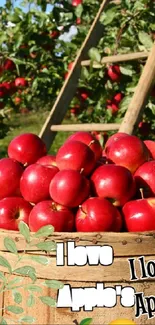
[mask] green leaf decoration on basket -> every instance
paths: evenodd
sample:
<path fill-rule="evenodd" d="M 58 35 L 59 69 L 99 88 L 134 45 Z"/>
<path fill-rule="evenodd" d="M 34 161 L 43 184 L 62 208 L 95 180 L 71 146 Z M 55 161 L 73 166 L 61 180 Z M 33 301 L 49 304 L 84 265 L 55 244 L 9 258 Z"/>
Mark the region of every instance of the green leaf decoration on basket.
<path fill-rule="evenodd" d="M 2 256 L 0 256 L 0 265 L 8 269 L 10 273 L 12 273 L 12 269 L 10 264 L 7 260 L 7 259 Z"/>
<path fill-rule="evenodd" d="M 30 324 L 31 324 L 35 322 L 35 318 L 31 316 L 25 316 L 21 318 L 20 317 L 19 322 Z"/>
<path fill-rule="evenodd" d="M 7 250 L 12 253 L 17 254 L 18 252 L 17 253 L 17 248 L 14 240 L 9 237 L 6 237 L 4 240 L 4 245 Z"/>
<path fill-rule="evenodd" d="M 43 237 L 47 237 L 53 234 L 54 230 L 54 227 L 50 225 L 46 225 L 48 226 L 45 226 L 39 229 L 34 235 L 34 237 L 38 238 Z"/>
<path fill-rule="evenodd" d="M 21 233 L 24 237 L 27 243 L 30 243 L 30 231 L 28 225 L 22 221 L 19 223 L 19 229 L 20 235 Z"/>
<path fill-rule="evenodd" d="M 93 319 L 91 318 L 86 318 L 82 320 L 79 325 L 90 325 L 91 324 Z"/>
<path fill-rule="evenodd" d="M 62 282 L 55 280 L 44 280 L 46 281 L 42 283 L 43 285 L 48 287 L 49 288 L 57 289 L 61 289 L 65 286 L 64 285 Z"/>
<path fill-rule="evenodd" d="M 18 291 L 14 290 L 12 292 L 13 298 L 15 303 L 19 304 L 22 303 L 22 296 Z"/>
<path fill-rule="evenodd" d="M 29 276 L 30 271 L 31 272 L 35 273 L 35 268 L 31 266 L 25 266 L 18 268 L 14 270 L 14 272 L 19 274 L 27 276 L 25 275 Z"/>
<path fill-rule="evenodd" d="M 34 292 L 42 292 L 42 288 L 40 286 L 31 284 L 29 284 L 24 288 L 27 290 Z"/>
<path fill-rule="evenodd" d="M 23 308 L 15 305 L 9 305 L 11 306 L 7 306 L 6 309 L 8 311 L 15 314 L 20 314 L 24 312 Z"/>
<path fill-rule="evenodd" d="M 5 319 L 3 318 L 2 317 L 1 324 L 2 325 L 7 325 L 7 323 Z"/>
<path fill-rule="evenodd" d="M 30 294 L 27 300 L 27 303 L 26 303 L 28 307 L 33 307 L 35 303 L 35 296 L 34 298 L 33 294 Z"/>
<path fill-rule="evenodd" d="M 56 303 L 55 299 L 52 298 L 48 296 L 40 296 L 39 299 L 45 304 L 51 307 L 56 307 Z"/>
<path fill-rule="evenodd" d="M 33 255 L 29 257 L 30 259 L 40 264 L 45 265 L 49 265 L 50 263 L 50 259 L 45 256 L 37 256 Z"/>
<path fill-rule="evenodd" d="M 55 243 L 51 241 L 47 241 L 45 242 L 41 242 L 35 245 L 35 246 L 41 250 L 49 252 L 47 251 L 55 251 L 56 249 L 56 243 Z"/>

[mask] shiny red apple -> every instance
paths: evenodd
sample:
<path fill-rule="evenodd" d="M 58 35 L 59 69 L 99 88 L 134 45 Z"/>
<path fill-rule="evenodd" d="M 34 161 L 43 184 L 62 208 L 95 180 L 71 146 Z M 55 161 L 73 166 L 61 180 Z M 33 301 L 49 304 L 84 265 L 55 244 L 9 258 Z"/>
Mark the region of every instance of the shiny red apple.
<path fill-rule="evenodd" d="M 13 61 L 9 59 L 6 59 L 3 66 L 3 70 L 8 70 L 13 71 L 16 67 Z"/>
<path fill-rule="evenodd" d="M 20 189 L 19 191 L 20 185 L 20 179 L 22 175 L 23 171 L 23 169 L 21 165 L 16 161 L 12 159 L 8 158 L 4 158 L 0 159 L 0 199 L 2 199 L 6 197 L 15 196 L 20 196 Z"/>
<path fill-rule="evenodd" d="M 122 206 L 133 197 L 136 191 L 136 188 L 134 179 L 131 173 L 127 168 L 120 166 L 112 164 L 106 164 L 97 168 L 94 172 L 91 177 L 92 186 L 93 190 L 95 196 L 100 196 L 98 197 L 110 199 L 112 203 L 116 206 Z"/>
<path fill-rule="evenodd" d="M 56 156 L 54 155 L 47 155 L 45 156 L 44 156 L 38 159 L 36 163 L 41 165 L 44 166 L 56 166 Z"/>
<path fill-rule="evenodd" d="M 112 104 L 107 105 L 106 108 L 107 109 L 111 111 L 113 116 L 115 114 L 117 113 L 119 109 L 118 105 L 112 102 L 110 103 Z"/>
<path fill-rule="evenodd" d="M 52 179 L 58 171 L 58 168 L 53 166 L 49 167 L 44 166 L 37 164 L 32 164 L 26 168 L 21 178 L 20 183 L 20 187 L 21 193 L 24 199 L 32 203 L 37 203 L 50 198 L 49 191 L 49 186 Z"/>
<path fill-rule="evenodd" d="M 79 172 L 75 170 L 62 170 L 57 173 L 53 178 L 50 184 L 49 190 L 51 198 L 56 202 L 60 204 L 71 208 L 76 207 L 78 207 L 84 200 L 88 198 L 90 191 L 90 185 L 89 180 L 85 179 L 87 178 Z"/>
<path fill-rule="evenodd" d="M 143 190 L 144 197 L 154 196 L 155 194 L 155 160 L 151 160 L 153 161 L 146 162 L 137 169 L 134 175 L 134 177 L 136 181 L 137 187 L 138 189 L 142 188 Z"/>
<path fill-rule="evenodd" d="M 155 141 L 149 140 L 145 140 L 144 142 L 150 153 L 150 155 L 155 161 Z"/>
<path fill-rule="evenodd" d="M 107 73 L 109 77 L 112 81 L 118 82 L 120 79 L 121 74 L 120 67 L 117 65 L 113 65 L 109 66 Z"/>
<path fill-rule="evenodd" d="M 155 231 L 155 198 L 148 198 L 146 199 L 141 199 L 128 202 L 127 202 L 123 208 L 123 212 L 125 220 L 127 231 L 132 232 L 140 232 L 151 231 Z"/>
<path fill-rule="evenodd" d="M 8 197 L 10 198 L 5 198 L 1 200 L 0 201 L 0 228 L 6 229 L 9 230 L 13 230 L 17 231 L 18 229 L 19 222 L 22 221 L 26 223 L 27 225 L 29 222 L 29 215 L 32 209 L 32 205 L 27 202 L 22 198 L 18 197 Z"/>
<path fill-rule="evenodd" d="M 17 136 L 11 141 L 8 147 L 8 156 L 11 158 L 16 160 L 24 165 L 29 165 L 35 163 L 36 161 L 47 153 L 45 144 L 44 143 L 37 135 L 30 133 L 26 133 Z"/>
<path fill-rule="evenodd" d="M 108 138 L 105 145 L 105 149 L 108 147 L 120 138 L 125 137 L 123 136 L 128 136 L 128 134 L 123 132 L 119 132 L 114 134 Z"/>
<path fill-rule="evenodd" d="M 116 93 L 113 98 L 113 101 L 117 103 L 118 105 L 120 103 L 123 98 L 124 94 L 123 96 L 123 93 L 119 92 L 120 93 Z"/>
<path fill-rule="evenodd" d="M 117 219 L 117 212 L 118 212 L 117 208 L 112 205 L 113 204 L 104 198 L 92 197 L 86 200 L 79 208 L 77 212 L 75 221 L 76 229 L 79 232 L 99 232 L 110 231 L 112 228 L 116 217 Z"/>
<path fill-rule="evenodd" d="M 117 213 L 114 221 L 110 230 L 112 232 L 121 232 L 121 231 L 123 227 L 123 218 L 121 213 L 119 213 L 121 212 L 117 210 Z"/>
<path fill-rule="evenodd" d="M 79 141 L 67 141 L 58 151 L 56 157 L 56 163 L 59 170 L 70 169 L 76 170 L 79 171 L 83 170 L 83 174 L 88 175 L 91 173 L 95 166 L 95 156 L 93 152 L 86 144 Z"/>
<path fill-rule="evenodd" d="M 76 7 L 81 4 L 82 4 L 83 0 L 72 0 L 71 4 L 73 4 L 71 5 Z"/>
<path fill-rule="evenodd" d="M 27 80 L 25 78 L 19 77 L 15 79 L 15 86 L 18 87 L 26 87 L 27 85 Z"/>
<path fill-rule="evenodd" d="M 80 131 L 73 134 L 74 135 L 69 136 L 66 142 L 71 141 L 79 141 L 84 143 L 89 146 L 89 148 L 93 151 L 95 155 L 95 159 L 97 160 L 101 158 L 102 154 L 102 148 L 99 141 L 97 140 L 96 136 L 88 132 Z"/>
<path fill-rule="evenodd" d="M 64 232 L 62 231 L 68 232 L 73 231 L 74 225 L 74 215 L 72 211 L 68 208 L 56 203 L 55 202 L 51 200 L 46 200 L 48 201 L 43 201 L 35 205 L 32 210 L 29 217 L 29 224 L 30 230 L 34 232 L 38 231 L 41 227 L 48 225 L 52 225 L 54 227 L 54 231 L 59 232 Z"/>
<path fill-rule="evenodd" d="M 130 170 L 133 173 L 137 170 L 139 166 L 141 166 L 144 162 L 148 161 L 150 157 L 149 152 L 142 140 L 135 136 L 128 135 L 128 136 L 121 137 L 117 140 L 113 142 L 110 146 L 106 146 L 105 150 L 107 158 L 117 165 L 123 166 Z"/>

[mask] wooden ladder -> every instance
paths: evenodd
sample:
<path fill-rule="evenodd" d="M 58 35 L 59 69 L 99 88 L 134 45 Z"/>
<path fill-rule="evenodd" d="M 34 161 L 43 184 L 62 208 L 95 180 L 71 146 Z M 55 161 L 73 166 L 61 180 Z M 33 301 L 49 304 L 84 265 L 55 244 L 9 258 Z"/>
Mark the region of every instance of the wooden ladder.
<path fill-rule="evenodd" d="M 96 47 L 99 41 L 103 35 L 104 27 L 100 22 L 100 16 L 109 1 L 107 0 L 103 0 L 98 12 L 84 41 L 78 53 L 71 70 L 70 71 L 50 112 L 43 126 L 39 135 L 43 140 L 49 150 L 54 139 L 58 131 L 98 131 L 113 131 L 115 130 L 132 134 L 139 120 L 142 113 L 153 84 L 153 80 L 155 79 L 155 42 L 150 52 L 142 52 L 119 55 L 103 57 L 100 64 L 119 62 L 123 62 L 143 58 L 147 58 L 147 59 L 137 86 L 121 124 L 112 123 L 104 124 L 100 123 L 74 124 L 63 125 L 61 124 L 65 116 L 69 106 L 75 94 L 77 87 L 81 71 L 81 66 L 90 66 L 90 60 L 87 60 L 87 53 L 91 47 Z"/>

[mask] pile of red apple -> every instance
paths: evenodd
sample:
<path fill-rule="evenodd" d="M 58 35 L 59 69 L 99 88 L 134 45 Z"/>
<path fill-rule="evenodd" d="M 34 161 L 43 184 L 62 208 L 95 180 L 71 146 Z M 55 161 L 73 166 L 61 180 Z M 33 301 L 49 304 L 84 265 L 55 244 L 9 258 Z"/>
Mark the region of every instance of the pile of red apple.
<path fill-rule="evenodd" d="M 57 232 L 92 232 L 151 231 L 155 230 L 155 142 L 150 140 L 142 141 L 136 136 L 132 136 L 125 133 L 117 133 L 113 135 L 108 139 L 104 149 L 93 134 L 86 132 L 77 132 L 69 137 L 60 148 L 55 156 L 47 154 L 46 146 L 43 142 L 37 135 L 30 133 L 21 134 L 13 139 L 8 146 L 8 158 L 4 158 L 0 160 L 0 228 L 11 230 L 18 230 L 18 225 L 21 220 L 28 224 L 31 231 L 36 231 L 43 226 L 51 224 Z"/>

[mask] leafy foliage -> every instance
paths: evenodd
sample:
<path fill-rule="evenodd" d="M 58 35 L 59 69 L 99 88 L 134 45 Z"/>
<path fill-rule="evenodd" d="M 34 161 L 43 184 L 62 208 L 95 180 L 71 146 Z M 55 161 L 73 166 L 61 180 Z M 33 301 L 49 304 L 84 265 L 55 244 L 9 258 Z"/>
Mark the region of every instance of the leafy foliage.
<path fill-rule="evenodd" d="M 0 281 L 1 279 L 0 294 L 1 294 L 5 291 L 11 291 L 14 304 L 9 305 L 4 307 L 4 316 L 0 318 L 0 324 L 7 324 L 7 312 L 5 317 L 5 311 L 13 314 L 20 315 L 18 322 L 21 323 L 26 323 L 31 324 L 35 322 L 35 318 L 29 315 L 24 314 L 24 310 L 21 305 L 25 298 L 20 291 L 22 288 L 29 293 L 28 298 L 26 303 L 28 308 L 30 308 L 34 306 L 38 299 L 43 303 L 51 307 L 55 307 L 56 303 L 55 299 L 49 296 L 44 296 L 39 294 L 43 294 L 43 289 L 45 286 L 49 288 L 55 289 L 59 289 L 63 287 L 63 285 L 60 281 L 52 280 L 46 280 L 42 283 L 36 284 L 37 278 L 36 271 L 35 267 L 31 265 L 26 265 L 18 268 L 18 265 L 21 260 L 28 259 L 36 262 L 47 267 L 50 265 L 50 259 L 45 256 L 40 255 L 34 256 L 36 255 L 28 256 L 25 254 L 18 252 L 15 241 L 9 237 L 4 238 L 4 246 L 10 253 L 15 255 L 17 259 L 13 267 L 8 260 L 2 256 L 0 256 L 0 265 L 9 270 L 9 274 L 4 273 L 0 271 Z M 25 250 L 33 245 L 34 237 L 30 232 L 29 227 L 25 223 L 21 221 L 19 225 L 19 229 L 25 240 Z M 44 235 L 46 235 L 46 240 L 53 233 L 54 229 L 50 226 L 42 227 L 36 237 L 39 237 L 39 244 L 43 244 L 46 243 L 45 240 Z M 52 241 L 48 241 L 46 242 L 51 245 L 47 247 L 43 246 L 44 250 L 50 251 L 51 246 L 53 250 L 55 242 L 52 247 Z M 23 280 L 25 276 L 27 276 L 31 279 L 31 283 L 25 284 Z M 17 277 L 10 278 L 12 274 L 17 274 Z M 35 296 L 37 292 L 40 296 Z M 43 236 L 40 235 L 43 234 Z"/>

